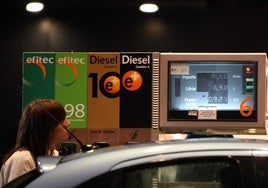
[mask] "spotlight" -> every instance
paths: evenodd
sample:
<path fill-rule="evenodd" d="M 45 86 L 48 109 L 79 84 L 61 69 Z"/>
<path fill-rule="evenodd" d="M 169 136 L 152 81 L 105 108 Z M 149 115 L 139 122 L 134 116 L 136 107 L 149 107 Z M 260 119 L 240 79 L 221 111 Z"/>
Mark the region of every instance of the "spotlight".
<path fill-rule="evenodd" d="M 159 9 L 157 5 L 152 3 L 143 3 L 145 4 L 141 4 L 139 8 L 140 11 L 147 13 L 153 13 L 157 11 L 159 10 L 157 9 Z"/>
<path fill-rule="evenodd" d="M 43 10 L 44 6 L 44 4 L 39 2 L 31 2 L 26 5 L 26 10 L 29 12 L 39 12 Z"/>

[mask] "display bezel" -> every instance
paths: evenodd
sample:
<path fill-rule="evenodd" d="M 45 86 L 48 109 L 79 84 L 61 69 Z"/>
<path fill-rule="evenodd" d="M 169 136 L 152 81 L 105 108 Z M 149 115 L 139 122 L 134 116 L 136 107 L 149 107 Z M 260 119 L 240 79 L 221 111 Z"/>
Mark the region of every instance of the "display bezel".
<path fill-rule="evenodd" d="M 159 73 L 160 77 L 159 84 L 159 127 L 166 132 L 177 132 L 177 130 L 200 129 L 237 129 L 260 128 L 265 128 L 266 100 L 266 64 L 267 58 L 265 53 L 160 53 L 160 62 Z M 223 62 L 227 63 L 242 62 L 256 62 L 257 73 L 256 82 L 257 89 L 255 94 L 256 106 L 256 110 L 254 110 L 252 118 L 236 118 L 240 116 L 234 113 L 239 113 L 240 112 L 226 111 L 222 112 L 218 111 L 219 115 L 217 119 L 213 119 L 181 118 L 170 118 L 169 115 L 169 63 L 172 62 L 199 62 L 197 61 L 208 62 Z M 229 117 L 234 116 L 228 119 L 228 114 L 230 115 Z"/>

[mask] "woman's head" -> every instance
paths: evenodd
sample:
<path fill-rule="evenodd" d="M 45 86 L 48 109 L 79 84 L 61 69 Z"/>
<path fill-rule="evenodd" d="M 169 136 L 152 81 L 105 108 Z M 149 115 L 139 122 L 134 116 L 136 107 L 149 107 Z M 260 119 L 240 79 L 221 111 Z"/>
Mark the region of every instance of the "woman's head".
<path fill-rule="evenodd" d="M 61 126 L 69 126 L 69 122 L 66 119 L 66 113 L 63 106 L 58 102 L 54 100 L 50 99 L 40 99 L 32 102 L 26 106 L 23 113 L 19 124 L 17 137 L 16 144 L 16 148 L 25 147 L 29 149 L 35 157 L 42 155 L 47 155 L 49 151 L 55 142 L 55 137 L 57 136 L 54 132 L 59 132 L 58 129 L 62 130 L 66 136 L 61 138 L 65 139 L 68 138 L 68 132 Z"/>

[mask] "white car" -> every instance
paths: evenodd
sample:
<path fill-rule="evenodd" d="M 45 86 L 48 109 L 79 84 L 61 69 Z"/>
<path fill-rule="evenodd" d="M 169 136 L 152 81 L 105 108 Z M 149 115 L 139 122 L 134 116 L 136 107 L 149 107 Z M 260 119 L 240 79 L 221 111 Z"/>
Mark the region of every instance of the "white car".
<path fill-rule="evenodd" d="M 233 188 L 268 188 L 268 142 L 265 140 L 247 139 L 225 138 L 212 138 L 194 138 L 183 140 L 158 141 L 147 143 L 128 144 L 124 145 L 107 147 L 68 155 L 59 157 L 38 157 L 39 168 L 28 173 L 7 184 L 5 187 L 42 187 L 57 188 L 80 187 L 139 188 L 147 187 L 158 188 L 169 188 L 173 187 L 186 188 L 220 188 L 224 187 Z"/>

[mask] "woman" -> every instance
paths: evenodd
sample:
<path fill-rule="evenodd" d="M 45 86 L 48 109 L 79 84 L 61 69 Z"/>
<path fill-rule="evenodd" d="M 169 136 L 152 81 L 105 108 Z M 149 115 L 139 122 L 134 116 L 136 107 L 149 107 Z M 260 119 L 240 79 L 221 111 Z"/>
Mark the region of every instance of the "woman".
<path fill-rule="evenodd" d="M 34 101 L 27 106 L 24 111 L 20 120 L 18 130 L 15 146 L 5 157 L 1 168 L 0 187 L 6 184 L 12 180 L 25 173 L 37 167 L 37 160 L 36 160 L 38 156 L 47 156 L 58 155 L 58 152 L 56 152 L 56 148 L 59 143 L 64 140 L 67 140 L 69 136 L 67 129 L 71 123 L 66 119 L 66 113 L 63 106 L 58 102 L 54 100 L 50 99 L 40 99 Z"/>

